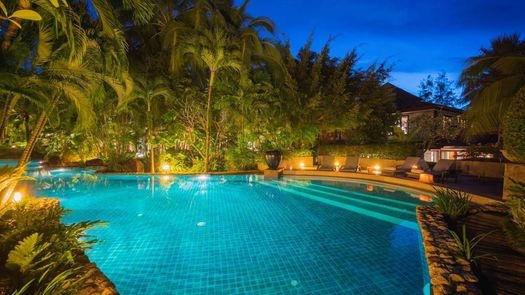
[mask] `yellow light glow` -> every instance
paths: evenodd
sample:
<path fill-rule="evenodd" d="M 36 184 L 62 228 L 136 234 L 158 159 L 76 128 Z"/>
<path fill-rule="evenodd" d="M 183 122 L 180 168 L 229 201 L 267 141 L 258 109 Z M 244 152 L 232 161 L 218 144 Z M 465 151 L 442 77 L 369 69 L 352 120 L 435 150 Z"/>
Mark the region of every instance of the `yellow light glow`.
<path fill-rule="evenodd" d="M 170 169 L 170 166 L 167 164 L 163 164 L 162 166 L 162 170 L 167 171 L 171 170 Z"/>
<path fill-rule="evenodd" d="M 411 169 L 412 167 L 412 169 L 416 169 L 419 167 L 416 165 L 412 165 Z"/>
<path fill-rule="evenodd" d="M 374 191 L 374 186 L 372 185 L 367 185 L 367 191 L 371 191 L 370 192 Z"/>
<path fill-rule="evenodd" d="M 432 202 L 432 200 L 433 202 L 432 197 L 425 195 L 421 194 L 418 196 L 421 201 L 428 202 Z"/>
<path fill-rule="evenodd" d="M 301 169 L 304 169 L 305 166 L 304 162 L 301 162 L 300 165 Z"/>
<path fill-rule="evenodd" d="M 375 165 L 374 168 L 374 170 L 379 171 L 381 167 L 379 165 Z"/>
<path fill-rule="evenodd" d="M 18 192 L 15 192 L 13 196 L 13 201 L 17 203 L 20 202 L 23 196 L 22 193 Z"/>

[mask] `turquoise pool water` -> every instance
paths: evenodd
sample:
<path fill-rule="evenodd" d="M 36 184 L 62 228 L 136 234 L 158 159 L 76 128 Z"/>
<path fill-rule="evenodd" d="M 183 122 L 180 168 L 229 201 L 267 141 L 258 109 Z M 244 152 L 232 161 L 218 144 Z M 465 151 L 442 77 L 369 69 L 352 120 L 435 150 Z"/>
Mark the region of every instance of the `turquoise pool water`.
<path fill-rule="evenodd" d="M 364 184 L 316 179 L 285 178 L 278 181 L 265 181 L 259 176 L 252 175 L 234 176 L 111 176 L 101 175 L 94 177 L 86 176 L 80 171 L 55 171 L 39 177 L 38 195 L 59 197 L 62 205 L 73 210 L 64 222 L 100 219 L 109 222 L 109 227 L 95 229 L 90 232 L 103 241 L 89 251 L 88 255 L 116 285 L 121 294 L 420 294 L 428 292 L 428 276 L 415 215 L 415 206 L 420 203 L 415 194 L 398 189 Z"/>

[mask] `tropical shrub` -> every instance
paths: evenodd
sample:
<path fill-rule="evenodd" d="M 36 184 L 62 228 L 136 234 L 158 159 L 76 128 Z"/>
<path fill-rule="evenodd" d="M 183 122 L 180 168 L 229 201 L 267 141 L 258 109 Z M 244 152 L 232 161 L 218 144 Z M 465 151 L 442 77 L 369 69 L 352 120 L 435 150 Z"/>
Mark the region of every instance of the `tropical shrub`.
<path fill-rule="evenodd" d="M 513 100 L 504 120 L 503 135 L 504 148 L 513 159 L 519 162 L 525 162 L 525 90 L 519 93 Z"/>
<path fill-rule="evenodd" d="M 356 156 L 364 158 L 391 159 L 397 160 L 404 159 L 409 156 L 413 156 L 418 154 L 417 148 L 414 144 L 400 143 L 393 143 L 389 144 L 363 145 L 329 145 L 321 146 L 319 153 L 321 155 L 344 156 Z"/>
<path fill-rule="evenodd" d="M 192 173 L 200 171 L 195 169 L 191 156 L 187 153 L 182 151 L 178 151 L 176 152 L 166 152 L 160 155 L 159 162 L 161 166 L 165 164 L 169 165 L 170 169 L 170 172 L 183 173 Z"/>
<path fill-rule="evenodd" d="M 511 245 L 514 249 L 522 253 L 525 253 L 525 182 L 519 182 L 512 179 L 513 185 L 509 188 L 510 194 L 510 199 L 505 202 L 509 212 L 509 216 L 504 224 L 504 230 Z"/>
<path fill-rule="evenodd" d="M 471 197 L 468 193 L 460 191 L 453 190 L 448 188 L 439 188 L 435 187 L 435 196 L 434 198 L 438 211 L 445 215 L 445 217 L 449 223 L 450 227 L 453 228 L 455 224 L 458 219 L 464 216 L 468 213 L 470 207 Z"/>
<path fill-rule="evenodd" d="M 85 231 L 102 224 L 100 221 L 75 223 L 66 225 L 59 222 L 68 211 L 58 206 L 42 206 L 41 201 L 32 200 L 17 204 L 11 204 L 6 212 L 0 218 L 0 272 L 5 278 L 0 281 L 0 290 L 10 294 L 74 294 L 81 288 L 85 278 L 86 270 L 78 261 L 84 250 L 91 246 L 98 241 L 85 234 Z"/>
<path fill-rule="evenodd" d="M 259 152 L 254 151 L 236 146 L 236 147 L 228 149 L 225 153 L 225 164 L 226 170 L 231 171 L 239 171 L 256 170 L 258 163 L 262 158 Z"/>
<path fill-rule="evenodd" d="M 485 233 L 478 235 L 471 239 L 468 238 L 466 230 L 466 226 L 467 225 L 463 224 L 461 238 L 455 231 L 449 230 L 450 233 L 453 237 L 459 249 L 464 256 L 466 260 L 470 262 L 475 264 L 478 259 L 484 257 L 488 256 L 488 254 L 479 255 L 475 255 L 474 251 L 479 242 L 480 242 L 488 236 L 493 233 L 493 231 Z"/>
<path fill-rule="evenodd" d="M 311 149 L 296 149 L 298 150 L 285 151 L 284 153 L 285 157 L 310 157 L 314 154 L 313 153 Z"/>

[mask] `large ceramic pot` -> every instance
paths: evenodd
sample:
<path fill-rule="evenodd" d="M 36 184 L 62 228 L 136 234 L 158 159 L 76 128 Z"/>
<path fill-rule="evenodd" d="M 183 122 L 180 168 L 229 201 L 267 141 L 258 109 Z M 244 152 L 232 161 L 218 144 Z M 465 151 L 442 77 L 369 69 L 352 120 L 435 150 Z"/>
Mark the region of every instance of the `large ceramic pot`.
<path fill-rule="evenodd" d="M 265 155 L 265 159 L 266 163 L 269 167 L 269 169 L 274 170 L 275 170 L 278 168 L 282 158 L 282 154 L 281 151 L 277 150 L 272 150 L 274 151 L 267 151 Z"/>

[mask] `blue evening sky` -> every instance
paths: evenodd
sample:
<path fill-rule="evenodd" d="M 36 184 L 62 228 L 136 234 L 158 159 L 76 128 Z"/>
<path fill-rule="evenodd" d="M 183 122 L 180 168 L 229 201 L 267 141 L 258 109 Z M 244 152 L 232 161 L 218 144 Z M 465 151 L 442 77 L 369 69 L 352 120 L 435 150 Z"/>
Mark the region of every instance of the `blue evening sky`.
<path fill-rule="evenodd" d="M 376 61 L 386 60 L 394 65 L 391 82 L 407 90 L 416 94 L 421 80 L 429 74 L 445 71 L 455 81 L 465 64 L 466 58 L 478 54 L 481 47 L 488 47 L 490 40 L 499 35 L 517 32 L 525 36 L 525 0 L 360 0 L 251 0 L 248 10 L 252 16 L 269 16 L 276 24 L 280 36 L 290 39 L 294 53 L 303 45 L 313 31 L 315 38 L 314 49 L 318 49 L 332 36 L 336 38 L 332 43 L 332 54 L 339 57 L 353 48 L 358 48 L 363 67 Z"/>

